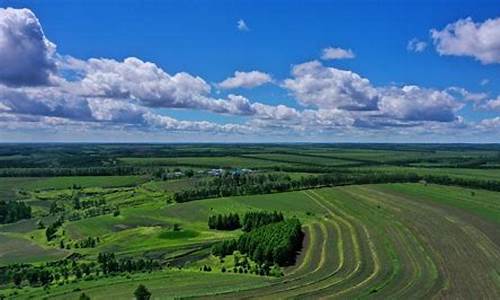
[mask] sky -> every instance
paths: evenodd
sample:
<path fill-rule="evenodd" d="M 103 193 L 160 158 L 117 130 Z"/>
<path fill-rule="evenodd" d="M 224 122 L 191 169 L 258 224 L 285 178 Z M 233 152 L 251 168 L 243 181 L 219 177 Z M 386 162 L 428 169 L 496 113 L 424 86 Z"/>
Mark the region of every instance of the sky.
<path fill-rule="evenodd" d="M 0 1 L 0 142 L 468 142 L 487 143 L 500 141 L 500 1 L 162 1 Z"/>

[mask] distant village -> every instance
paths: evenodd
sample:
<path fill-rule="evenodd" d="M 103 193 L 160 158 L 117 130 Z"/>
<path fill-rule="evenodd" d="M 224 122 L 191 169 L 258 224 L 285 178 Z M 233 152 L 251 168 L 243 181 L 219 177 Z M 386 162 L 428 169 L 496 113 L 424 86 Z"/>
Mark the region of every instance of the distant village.
<path fill-rule="evenodd" d="M 201 175 L 207 174 L 207 175 L 216 177 L 221 176 L 225 174 L 236 175 L 243 175 L 248 174 L 256 172 L 252 169 L 244 168 L 224 169 L 220 168 L 214 168 L 209 170 L 200 170 L 195 173 Z M 176 171 L 164 173 L 162 177 L 166 179 L 180 178 L 186 176 L 190 177 L 194 175 L 194 172 L 191 170 L 182 171 L 177 169 Z"/>

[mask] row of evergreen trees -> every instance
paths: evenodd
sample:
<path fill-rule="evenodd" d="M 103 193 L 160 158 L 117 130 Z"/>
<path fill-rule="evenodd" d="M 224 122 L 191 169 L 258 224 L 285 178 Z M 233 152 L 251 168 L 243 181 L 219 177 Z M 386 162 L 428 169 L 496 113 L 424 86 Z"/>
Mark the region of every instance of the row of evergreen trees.
<path fill-rule="evenodd" d="M 23 202 L 13 201 L 6 201 L 0 200 L 0 224 L 10 223 L 17 222 L 18 220 L 31 218 L 32 214 L 32 210 L 30 206 Z"/>
<path fill-rule="evenodd" d="M 240 236 L 238 240 L 226 240 L 216 244 L 212 249 L 213 254 L 219 256 L 223 256 L 231 254 L 237 250 L 244 254 L 248 255 L 257 263 L 277 264 L 281 266 L 294 264 L 297 253 L 302 248 L 303 233 L 301 229 L 301 224 L 298 219 L 294 218 L 276 223 L 268 224 L 246 233 Z"/>
<path fill-rule="evenodd" d="M 240 228 L 242 228 L 243 231 L 248 232 L 256 228 L 272 223 L 280 222 L 284 220 L 284 215 L 280 212 L 253 211 L 251 212 L 246 212 L 243 217 L 241 222 L 238 213 L 220 214 L 209 216 L 208 225 L 210 229 L 225 230 L 234 230 Z"/>
<path fill-rule="evenodd" d="M 241 228 L 240 218 L 238 214 L 236 213 L 231 213 L 227 214 L 223 214 L 213 215 L 209 216 L 208 222 L 208 226 L 210 229 L 225 230 L 234 230 L 240 228 Z"/>
<path fill-rule="evenodd" d="M 243 216 L 242 229 L 243 231 L 248 232 L 259 227 L 269 224 L 283 221 L 284 217 L 282 213 L 275 211 L 271 212 L 261 211 L 251 211 L 253 212 L 248 212 Z"/>

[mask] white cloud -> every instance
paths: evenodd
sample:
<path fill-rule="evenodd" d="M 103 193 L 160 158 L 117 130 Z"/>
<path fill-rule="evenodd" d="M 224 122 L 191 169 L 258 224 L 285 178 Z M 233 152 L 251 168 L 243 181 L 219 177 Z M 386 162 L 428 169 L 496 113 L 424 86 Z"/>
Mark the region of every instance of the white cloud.
<path fill-rule="evenodd" d="M 480 85 L 483 86 L 487 85 L 490 81 L 489 79 L 483 79 L 480 81 Z"/>
<path fill-rule="evenodd" d="M 407 49 L 408 51 L 419 52 L 423 52 L 427 46 L 427 43 L 423 41 L 421 41 L 415 38 L 414 38 L 410 40 L 407 45 Z"/>
<path fill-rule="evenodd" d="M 15 86 L 26 86 L 45 85 L 50 82 L 50 75 L 55 69 L 55 63 L 52 56 L 55 51 L 55 45 L 48 41 L 36 16 L 29 9 L 24 9 L 0 8 L 0 83 Z"/>
<path fill-rule="evenodd" d="M 292 70 L 293 79 L 285 79 L 283 86 L 290 91 L 303 105 L 326 109 L 338 108 L 348 110 L 367 110 L 376 109 L 376 105 L 378 100 L 378 94 L 376 90 L 370 83 L 368 79 L 364 78 L 353 72 L 324 66 L 319 61 L 312 61 L 294 66 Z"/>
<path fill-rule="evenodd" d="M 237 25 L 237 29 L 240 31 L 248 31 L 250 30 L 246 23 L 243 19 L 239 19 L 241 20 L 238 20 Z"/>
<path fill-rule="evenodd" d="M 384 117 L 383 123 L 387 125 L 401 126 L 410 124 L 405 122 L 430 121 L 435 122 L 451 122 L 457 119 L 456 113 L 464 106 L 446 90 L 442 91 L 414 86 L 392 87 L 375 87 L 366 79 L 353 72 L 324 66 L 316 60 L 292 67 L 292 74 L 293 78 L 285 80 L 283 86 L 289 90 L 303 105 L 316 107 L 321 110 L 337 110 L 350 111 L 350 118 L 358 119 L 358 124 L 379 124 Z M 463 95 L 471 99 L 475 97 L 485 96 L 483 95 L 468 93 Z M 376 120 L 375 123 L 366 121 L 369 119 Z M 464 89 L 457 92 L 466 93 Z"/>
<path fill-rule="evenodd" d="M 401 88 L 394 87 L 381 89 L 381 93 L 379 107 L 382 114 L 399 120 L 412 121 L 424 121 L 451 122 L 456 120 L 456 112 L 464 106 L 458 102 L 449 94 L 445 91 L 439 91 L 431 89 L 427 89 L 416 86 L 405 86 Z"/>
<path fill-rule="evenodd" d="M 82 90 L 80 92 L 89 96 L 115 98 L 128 98 L 150 107 L 195 107 L 197 103 L 202 101 L 202 98 L 210 93 L 210 85 L 201 78 L 182 72 L 174 75 L 170 75 L 154 64 L 149 62 L 144 62 L 137 58 L 131 57 L 126 59 L 122 62 L 110 59 L 89 59 L 83 66 L 84 77 L 81 81 Z"/>
<path fill-rule="evenodd" d="M 489 19 L 481 23 L 475 23 L 469 18 L 459 20 L 454 23 L 449 24 L 442 30 L 431 29 L 431 33 L 436 49 L 440 55 L 471 56 L 485 64 L 500 63 L 500 18 Z"/>
<path fill-rule="evenodd" d="M 322 50 L 322 54 L 321 59 L 325 60 L 344 59 L 350 59 L 355 57 L 355 55 L 351 49 L 344 49 L 336 47 L 329 47 Z"/>
<path fill-rule="evenodd" d="M 495 99 L 491 99 L 485 102 L 482 108 L 487 110 L 496 111 L 500 112 L 500 96 L 499 96 Z"/>
<path fill-rule="evenodd" d="M 230 77 L 219 83 L 218 86 L 223 89 L 246 88 L 251 88 L 259 86 L 268 83 L 272 81 L 272 79 L 270 75 L 266 73 L 258 71 L 254 71 L 246 72 L 236 71 L 233 77 Z"/>
<path fill-rule="evenodd" d="M 457 87 L 450 87 L 445 90 L 445 91 L 458 94 L 463 100 L 472 102 L 476 105 L 477 105 L 484 100 L 488 98 L 488 94 L 483 92 L 479 93 L 474 93 L 467 90 L 463 88 Z"/>
<path fill-rule="evenodd" d="M 500 117 L 494 117 L 496 118 L 485 119 L 481 120 L 478 124 L 479 129 L 490 130 L 500 129 Z"/>

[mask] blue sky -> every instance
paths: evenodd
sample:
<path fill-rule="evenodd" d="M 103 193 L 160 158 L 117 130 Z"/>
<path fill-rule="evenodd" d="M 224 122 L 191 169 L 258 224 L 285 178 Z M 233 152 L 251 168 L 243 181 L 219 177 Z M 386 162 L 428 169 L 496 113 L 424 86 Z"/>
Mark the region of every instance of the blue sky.
<path fill-rule="evenodd" d="M 3 119 L 4 129 L 0 129 L 0 141 L 174 141 L 352 141 L 493 142 L 500 136 L 500 6 L 498 1 L 268 1 L 264 2 L 244 1 L 0 1 L 0 7 L 28 8 L 37 19 L 46 39 L 57 46 L 55 51 L 40 48 L 40 54 L 56 67 L 47 69 L 51 83 L 15 81 L 10 73 L 5 78 Z M 138 90 L 130 84 L 147 80 L 141 77 L 117 84 L 127 96 L 101 92 L 106 87 L 98 82 L 88 92 L 89 86 L 70 88 L 66 82 L 56 89 L 53 82 L 72 81 L 66 74 L 74 72 L 85 78 L 97 74 L 89 60 L 105 58 L 120 62 L 129 57 L 137 57 L 142 63 L 151 62 L 170 76 L 183 72 L 201 80 L 210 90 L 188 96 L 181 89 L 182 100 L 164 92 L 162 78 L 158 78 L 157 90 Z M 272 78 L 248 87 L 221 88 L 219 84 L 237 72 L 257 71 Z M 338 48 L 352 51 L 354 58 L 321 59 L 323 49 Z M 478 46 L 458 34 L 461 27 L 472 26 L 484 46 Z M 233 103 L 229 95 L 246 98 L 246 109 L 227 109 Z M 134 113 L 124 113 L 122 106 L 119 118 L 114 115 L 119 105 L 110 105 L 111 101 L 133 106 Z M 413 38 L 426 45 L 422 51 L 408 50 L 408 44 Z M 63 101 L 49 106 L 39 97 L 40 93 Z M 89 117 L 78 117 L 80 103 L 90 107 Z M 115 64 L 105 75 L 114 78 L 121 67 Z M 317 64 L 304 65 L 305 73 L 293 75 L 293 68 L 312 62 Z M 22 109 L 12 93 L 28 99 Z M 375 103 L 368 113 L 357 106 L 366 106 L 367 101 Z M 20 51 L 9 56 L 21 60 L 25 54 Z M 11 11 L 0 15 L 5 21 L 15 13 Z M 240 19 L 248 26 L 243 30 L 237 28 Z M 9 65 L 0 63 L 0 85 L 2 79 L 1 68 L 8 69 Z M 215 108 L 211 100 L 226 101 Z M 295 111 L 281 112 L 279 105 Z M 432 37 L 432 28 L 443 35 Z M 325 81 L 316 88 L 314 79 Z M 181 85 L 191 91 L 189 82 Z M 454 31 L 444 29 L 454 24 Z M 370 83 L 358 86 L 364 79 Z M 160 92 L 160 98 L 149 99 Z M 255 102 L 267 107 L 257 108 Z M 413 85 L 418 89 L 403 89 Z M 141 118 L 147 110 L 149 117 Z M 40 72 L 29 69 L 25 73 Z"/>

